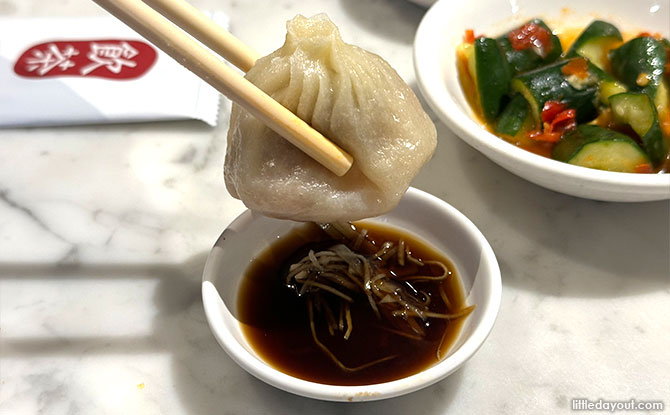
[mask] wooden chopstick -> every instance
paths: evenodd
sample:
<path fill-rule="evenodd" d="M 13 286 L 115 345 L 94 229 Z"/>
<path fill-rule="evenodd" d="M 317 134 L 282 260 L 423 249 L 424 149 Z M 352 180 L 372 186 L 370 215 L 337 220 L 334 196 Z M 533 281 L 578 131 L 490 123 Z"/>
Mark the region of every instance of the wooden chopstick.
<path fill-rule="evenodd" d="M 247 72 L 261 55 L 215 22 L 199 10 L 184 0 L 142 0 L 148 5 L 172 22 L 241 70 Z"/>
<path fill-rule="evenodd" d="M 335 174 L 341 177 L 349 170 L 353 162 L 353 157 L 330 141 L 298 117 L 244 78 L 220 59 L 148 5 L 139 0 L 93 0 L 98 4 L 213 87 L 233 101 L 240 105 L 266 125 Z M 183 14 L 182 21 L 188 21 L 190 26 L 196 25 L 198 20 Z M 168 0 L 171 4 L 177 0 Z M 236 49 L 230 46 L 229 50 Z"/>

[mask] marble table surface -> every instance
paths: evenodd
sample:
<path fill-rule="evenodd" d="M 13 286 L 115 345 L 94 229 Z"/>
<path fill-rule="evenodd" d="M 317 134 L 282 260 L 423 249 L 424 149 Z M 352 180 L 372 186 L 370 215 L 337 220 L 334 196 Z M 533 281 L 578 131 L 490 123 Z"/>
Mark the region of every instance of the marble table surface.
<path fill-rule="evenodd" d="M 439 196 L 466 214 L 488 238 L 499 259 L 503 281 L 502 305 L 495 327 L 481 350 L 455 374 L 427 389 L 390 400 L 366 403 L 329 403 L 294 396 L 267 385 L 244 372 L 219 347 L 206 324 L 199 284 L 207 253 L 226 225 L 244 208 L 226 193 L 221 172 L 230 103 L 224 99 L 216 129 L 194 121 L 95 126 L 0 130 L 0 414 L 282 414 L 305 413 L 332 414 L 462 414 L 570 413 L 572 398 L 619 400 L 664 400 L 670 406 L 670 201 L 628 204 L 584 200 L 545 190 L 505 171 L 459 140 L 447 127 L 436 121 L 440 142 L 435 156 L 414 181 L 414 186 Z M 309 15 L 325 11 L 339 25 L 345 39 L 384 56 L 416 91 L 411 55 L 413 35 L 425 10 L 402 0 L 259 0 L 201 0 L 192 2 L 200 8 L 225 11 L 231 18 L 231 30 L 257 50 L 267 53 L 282 45 L 285 21 L 299 13 Z M 105 12 L 87 0 L 0 0 L 0 16 L 101 16 Z"/>

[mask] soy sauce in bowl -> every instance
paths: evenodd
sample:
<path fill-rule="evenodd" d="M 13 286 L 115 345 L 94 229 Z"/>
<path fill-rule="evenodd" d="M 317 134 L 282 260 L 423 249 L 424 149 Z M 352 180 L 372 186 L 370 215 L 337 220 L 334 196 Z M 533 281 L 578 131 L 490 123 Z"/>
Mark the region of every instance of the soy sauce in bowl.
<path fill-rule="evenodd" d="M 391 241 L 397 251 L 385 267 L 376 268 L 375 275 L 386 273 L 388 284 L 400 289 L 418 303 L 426 304 L 424 309 L 431 316 L 451 315 L 451 318 L 418 317 L 410 312 L 403 315 L 400 305 L 391 301 L 397 293 L 387 285 L 384 289 L 392 294 L 387 299 L 384 291 L 376 295 L 376 306 L 372 306 L 363 289 L 351 290 L 331 284 L 353 300 L 349 302 L 321 288 L 312 286 L 307 291 L 295 280 L 289 281 L 290 266 L 309 256 L 310 250 L 315 255 L 341 243 L 314 224 L 307 224 L 293 230 L 266 249 L 252 262 L 243 278 L 238 296 L 238 315 L 244 335 L 256 353 L 267 363 L 282 372 L 300 379 L 331 385 L 368 385 L 397 380 L 417 373 L 437 363 L 445 357 L 458 336 L 461 327 L 472 308 L 466 306 L 461 283 L 452 263 L 442 254 L 408 233 L 379 223 L 365 222 L 357 226 L 367 231 L 366 242 L 356 251 L 374 259 L 374 250 L 383 250 L 384 242 Z M 401 247 L 414 259 L 419 259 L 425 265 L 398 265 L 397 250 Z M 431 280 L 444 274 L 444 268 L 434 265 L 432 261 L 440 261 L 449 271 L 443 280 Z M 414 280 L 410 274 L 426 276 L 426 280 Z M 308 294 L 309 290 L 318 293 L 318 299 Z M 344 307 L 349 307 L 349 319 Z M 403 262 L 410 263 L 409 256 Z"/>

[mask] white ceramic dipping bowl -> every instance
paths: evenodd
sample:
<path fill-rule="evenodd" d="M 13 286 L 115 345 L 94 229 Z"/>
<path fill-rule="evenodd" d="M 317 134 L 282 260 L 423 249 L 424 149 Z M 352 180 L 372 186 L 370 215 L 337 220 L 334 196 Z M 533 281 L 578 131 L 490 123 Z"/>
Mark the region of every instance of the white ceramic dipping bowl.
<path fill-rule="evenodd" d="M 223 233 L 211 251 L 205 266 L 202 287 L 204 309 L 211 328 L 218 342 L 234 361 L 254 376 L 276 387 L 302 396 L 331 401 L 370 401 L 402 395 L 428 386 L 446 377 L 466 362 L 482 345 L 492 328 L 499 308 L 501 296 L 501 280 L 500 271 L 493 251 L 485 238 L 470 220 L 446 202 L 419 190 L 410 188 L 395 210 L 372 220 L 408 230 L 445 254 L 453 263 L 462 281 L 468 304 L 476 304 L 476 308 L 465 322 L 457 340 L 443 360 L 420 373 L 392 382 L 361 386 L 333 386 L 302 380 L 280 372 L 262 360 L 249 344 L 237 318 L 237 298 L 241 280 L 246 269 L 256 255 L 292 228 L 302 224 L 273 219 L 248 211 L 239 216 Z"/>
<path fill-rule="evenodd" d="M 670 28 L 670 2 L 666 0 L 641 0 L 637 1 L 619 0 L 567 0 L 556 2 L 529 0 L 489 0 L 467 1 L 439 0 L 425 15 L 417 31 L 414 44 L 414 63 L 418 84 L 429 105 L 452 131 L 470 145 L 507 170 L 543 187 L 571 195 L 598 200 L 630 202 L 670 199 L 670 174 L 638 174 L 609 172 L 575 166 L 549 159 L 521 149 L 491 134 L 476 120 L 459 84 L 456 62 L 456 48 L 460 43 L 466 29 L 473 29 L 475 33 L 496 37 L 534 17 L 542 17 L 553 30 L 564 28 L 583 28 L 596 18 L 612 22 L 623 32 L 658 32 L 668 37 Z"/>

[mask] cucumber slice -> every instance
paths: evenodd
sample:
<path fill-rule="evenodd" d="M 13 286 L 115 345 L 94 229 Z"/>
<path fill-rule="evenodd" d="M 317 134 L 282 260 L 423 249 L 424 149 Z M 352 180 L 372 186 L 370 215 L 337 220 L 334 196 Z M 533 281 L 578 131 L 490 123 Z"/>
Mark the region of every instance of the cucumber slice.
<path fill-rule="evenodd" d="M 509 31 L 503 35 L 497 38 L 499 44 L 511 69 L 513 75 L 526 72 L 556 61 L 560 56 L 562 52 L 562 48 L 559 38 L 552 33 L 551 41 L 552 49 L 544 59 L 532 49 L 526 49 L 518 51 L 513 48 L 509 38 Z M 523 25 L 534 23 L 546 29 L 551 33 L 551 29 L 540 19 L 533 19 Z"/>
<path fill-rule="evenodd" d="M 464 43 L 463 46 L 463 53 L 467 60 L 468 65 L 468 69 L 472 77 L 476 81 L 476 67 L 474 53 L 474 44 Z"/>
<path fill-rule="evenodd" d="M 650 165 L 649 160 L 636 143 L 632 140 L 628 142 L 618 141 L 603 141 L 586 144 L 567 162 L 570 164 L 601 170 L 632 173 L 638 173 L 643 165 Z"/>
<path fill-rule="evenodd" d="M 666 53 L 666 65 L 668 63 L 667 59 L 670 59 L 670 40 L 667 38 L 662 38 L 659 42 L 664 49 Z M 670 81 L 670 71 L 667 66 L 666 66 L 664 74 L 666 80 Z"/>
<path fill-rule="evenodd" d="M 457 68 L 462 89 L 465 96 L 468 102 L 476 114 L 481 115 L 482 112 L 477 88 L 476 69 L 474 54 L 474 44 L 465 42 L 458 46 L 457 51 Z"/>
<path fill-rule="evenodd" d="M 667 144 L 662 135 L 656 109 L 649 96 L 643 93 L 629 92 L 615 95 L 610 98 L 610 103 L 612 110 L 612 119 L 617 124 L 629 125 L 641 139 L 644 148 L 654 166 L 658 166 L 665 158 L 667 154 Z"/>
<path fill-rule="evenodd" d="M 590 62 L 589 63 L 589 70 L 593 72 L 600 80 L 599 89 L 599 101 L 606 106 L 609 106 L 609 97 L 620 93 L 627 92 L 626 88 L 623 84 L 616 80 L 608 73 L 602 69 Z"/>
<path fill-rule="evenodd" d="M 636 173 L 641 165 L 650 164 L 649 158 L 633 139 L 623 134 L 594 125 L 581 125 L 563 136 L 552 152 L 552 157 L 557 160 L 584 167 L 610 171 Z"/>
<path fill-rule="evenodd" d="M 582 89 L 575 89 L 560 69 L 569 61 L 560 61 L 555 63 L 515 77 L 511 83 L 512 90 L 520 93 L 527 101 L 537 127 L 541 127 L 541 112 L 545 103 L 549 101 L 559 101 L 576 110 L 576 122 L 581 123 L 590 121 L 597 117 L 598 113 L 596 106 L 598 89 L 598 75 L 593 71 L 589 70 L 589 81 L 581 85 Z"/>
<path fill-rule="evenodd" d="M 666 55 L 665 50 L 661 43 L 652 37 L 639 37 L 631 40 L 611 52 L 611 64 L 613 74 L 627 86 L 629 90 L 646 93 L 650 98 L 655 99 L 663 74 L 666 61 Z"/>
<path fill-rule="evenodd" d="M 587 58 L 592 63 L 602 69 L 606 69 L 608 61 L 607 56 L 607 52 L 617 43 L 622 41 L 622 36 L 618 29 L 612 24 L 603 21 L 595 20 L 580 34 L 566 54 L 566 58 L 570 58 L 580 56 Z"/>
<path fill-rule="evenodd" d="M 482 110 L 484 116 L 487 120 L 492 121 L 496 118 L 500 111 L 502 106 L 502 101 L 509 89 L 510 75 L 508 66 L 503 54 L 494 38 L 477 38 L 474 44 L 474 52 L 476 71 L 476 82 Z"/>
<path fill-rule="evenodd" d="M 661 114 L 668 110 L 669 103 L 670 99 L 670 92 L 668 88 L 666 80 L 661 80 L 656 95 L 654 99 L 654 103 L 656 107 L 658 113 Z"/>
<path fill-rule="evenodd" d="M 622 84 L 617 81 L 613 81 L 603 80 L 600 84 L 600 102 L 605 105 L 609 105 L 609 98 L 614 95 L 624 93 L 627 91 L 626 87 Z"/>
<path fill-rule="evenodd" d="M 504 135 L 515 136 L 522 128 L 528 115 L 528 105 L 526 99 L 520 95 L 515 95 L 507 105 L 501 114 L 496 124 L 495 131 L 496 133 Z"/>
<path fill-rule="evenodd" d="M 646 94 L 631 92 L 614 95 L 610 99 L 610 103 L 612 110 L 613 121 L 618 124 L 628 124 L 641 137 L 645 135 L 657 120 L 653 105 Z"/>

